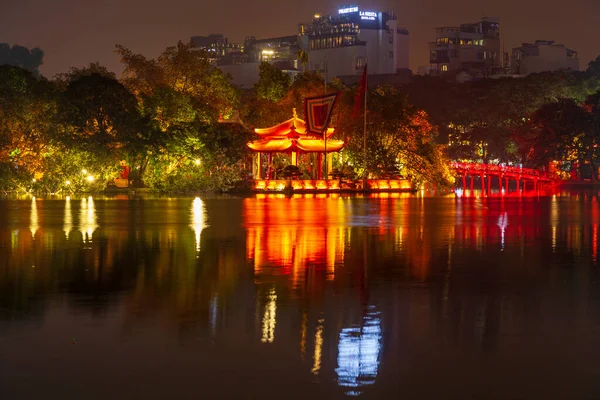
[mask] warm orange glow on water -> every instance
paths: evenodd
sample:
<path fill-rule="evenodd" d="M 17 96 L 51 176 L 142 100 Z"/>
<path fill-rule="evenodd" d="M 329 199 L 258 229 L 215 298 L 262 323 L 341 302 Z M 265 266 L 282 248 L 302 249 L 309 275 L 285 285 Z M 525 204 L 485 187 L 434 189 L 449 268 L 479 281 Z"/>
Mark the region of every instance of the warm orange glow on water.
<path fill-rule="evenodd" d="M 343 263 L 345 240 L 345 212 L 344 199 L 324 198 L 285 199 L 267 198 L 244 199 L 244 216 L 247 229 L 247 258 L 254 260 L 255 273 L 258 277 L 262 274 L 290 275 L 294 286 L 303 281 L 307 268 L 323 271 L 328 280 L 335 278 L 335 265 Z"/>

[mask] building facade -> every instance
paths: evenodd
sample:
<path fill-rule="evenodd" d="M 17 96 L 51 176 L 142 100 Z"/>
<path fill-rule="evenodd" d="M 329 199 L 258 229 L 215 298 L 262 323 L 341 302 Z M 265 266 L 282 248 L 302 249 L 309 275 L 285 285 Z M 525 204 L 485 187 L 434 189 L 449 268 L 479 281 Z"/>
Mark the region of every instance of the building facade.
<path fill-rule="evenodd" d="M 211 34 L 207 36 L 195 36 L 191 37 L 190 42 L 193 48 L 205 51 L 209 54 L 211 63 L 215 65 L 226 64 L 240 64 L 247 61 L 244 51 L 244 46 L 240 44 L 230 42 L 223 34 Z"/>
<path fill-rule="evenodd" d="M 579 71 L 579 61 L 577 52 L 567 48 L 561 44 L 557 44 L 553 41 L 541 40 L 536 40 L 534 44 L 525 43 L 520 47 L 512 49 L 511 66 L 511 72 L 520 75 L 525 75 L 547 71 L 568 70 L 575 71 Z"/>
<path fill-rule="evenodd" d="M 409 33 L 406 29 L 399 27 L 396 16 L 391 12 L 381 12 L 364 10 L 354 4 L 340 7 L 337 15 L 330 15 L 324 16 L 316 15 L 312 22 L 304 24 L 300 24 L 298 34 L 300 46 L 308 54 L 308 62 L 307 69 L 314 71 L 321 71 L 329 79 L 340 76 L 361 75 L 367 60 L 369 65 L 368 74 L 394 74 L 398 71 L 408 68 Z"/>
<path fill-rule="evenodd" d="M 504 57 L 501 47 L 499 19 L 484 17 L 479 22 L 462 24 L 458 27 L 444 27 L 436 28 L 436 40 L 429 43 L 431 73 L 441 75 L 466 71 L 485 76 L 490 76 L 502 71 L 504 67 Z"/>

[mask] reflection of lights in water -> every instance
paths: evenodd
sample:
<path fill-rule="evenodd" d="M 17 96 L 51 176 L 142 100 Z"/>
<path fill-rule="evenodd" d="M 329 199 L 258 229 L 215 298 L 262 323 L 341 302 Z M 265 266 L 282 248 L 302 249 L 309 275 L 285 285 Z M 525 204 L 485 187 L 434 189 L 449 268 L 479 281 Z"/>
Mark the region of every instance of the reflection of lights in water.
<path fill-rule="evenodd" d="M 461 188 L 457 188 L 455 191 L 456 196 L 459 197 L 463 197 L 464 194 L 464 190 Z"/>
<path fill-rule="evenodd" d="M 321 368 L 321 361 L 323 342 L 323 324 L 324 320 L 320 319 L 318 322 L 317 329 L 315 333 L 315 337 L 314 360 L 313 367 L 311 371 L 314 375 L 318 374 Z"/>
<path fill-rule="evenodd" d="M 64 221 L 64 226 L 63 230 L 64 230 L 66 238 L 68 239 L 70 231 L 71 231 L 73 227 L 72 220 L 71 202 L 69 196 L 67 196 L 65 200 Z"/>
<path fill-rule="evenodd" d="M 206 226 L 206 212 L 204 202 L 198 197 L 196 197 L 193 202 L 191 210 L 191 218 L 192 222 L 190 226 L 194 231 L 195 235 L 196 251 L 199 252 L 201 247 L 201 235 L 202 231 Z"/>
<path fill-rule="evenodd" d="M 268 296 L 268 302 L 265 307 L 265 310 L 262 322 L 262 337 L 261 341 L 264 343 L 273 343 L 275 335 L 274 335 L 276 323 L 276 310 L 277 306 L 276 304 L 277 296 L 274 289 L 271 289 Z"/>
<path fill-rule="evenodd" d="M 301 337 L 300 349 L 301 351 L 301 359 L 304 360 L 306 348 L 306 344 L 307 324 L 307 315 L 306 311 L 304 311 L 302 316 Z"/>
<path fill-rule="evenodd" d="M 551 215 L 550 215 L 552 231 L 552 249 L 554 253 L 556 251 L 557 237 L 557 228 L 559 215 L 558 204 L 556 195 L 553 195 L 551 203 Z"/>
<path fill-rule="evenodd" d="M 381 347 L 381 327 L 380 314 L 377 312 L 370 312 L 364 319 L 362 327 L 343 328 L 340 333 L 338 347 L 338 367 L 335 369 L 338 376 L 338 385 L 345 387 L 356 388 L 374 383 L 378 372 L 379 360 L 379 354 Z M 351 395 L 358 395 L 361 393 L 355 390 L 347 393 Z"/>
<path fill-rule="evenodd" d="M 82 197 L 81 204 L 79 222 L 79 227 L 82 234 L 82 238 L 84 242 L 91 242 L 93 233 L 96 229 L 98 227 L 94 200 L 91 195 L 86 199 Z"/>
<path fill-rule="evenodd" d="M 503 252 L 505 245 L 505 231 L 508 224 L 508 217 L 507 212 L 503 212 L 505 213 L 499 215 L 497 224 L 501 230 L 501 249 Z"/>
<path fill-rule="evenodd" d="M 35 238 L 36 233 L 39 228 L 39 222 L 37 208 L 36 198 L 32 197 L 31 207 L 30 214 L 30 230 L 33 238 Z"/>
<path fill-rule="evenodd" d="M 216 295 L 212 298 L 211 302 L 210 317 L 211 330 L 213 335 L 215 335 L 216 331 L 217 322 L 218 306 L 218 296 Z"/>

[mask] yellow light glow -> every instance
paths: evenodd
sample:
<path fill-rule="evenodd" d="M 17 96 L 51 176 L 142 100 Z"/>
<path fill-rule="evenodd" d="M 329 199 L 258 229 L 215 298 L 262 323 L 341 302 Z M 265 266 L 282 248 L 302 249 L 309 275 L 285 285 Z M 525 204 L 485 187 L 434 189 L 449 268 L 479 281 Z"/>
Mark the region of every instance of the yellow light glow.
<path fill-rule="evenodd" d="M 69 186 L 71 183 L 68 179 L 65 183 L 65 185 Z"/>
<path fill-rule="evenodd" d="M 94 200 L 90 195 L 87 199 L 83 198 L 81 201 L 80 212 L 80 218 L 79 216 L 80 224 L 79 228 L 82 235 L 82 240 L 85 242 L 91 242 L 93 233 L 98 227 L 97 222 L 96 224 L 97 219 Z"/>
<path fill-rule="evenodd" d="M 267 55 L 273 55 L 274 53 L 274 51 L 272 50 L 264 49 L 266 50 L 262 50 L 262 54 Z"/>
<path fill-rule="evenodd" d="M 39 222 L 37 208 L 36 198 L 32 196 L 32 200 L 30 214 L 30 230 L 33 238 L 35 238 L 36 233 L 39 228 Z"/>
<path fill-rule="evenodd" d="M 88 175 L 90 176 L 86 176 L 88 177 L 86 178 L 89 183 L 90 181 L 90 183 L 94 181 L 95 178 L 91 175 Z"/>
<path fill-rule="evenodd" d="M 266 343 L 273 343 L 275 337 L 276 315 L 277 303 L 276 305 L 277 296 L 273 287 L 269 293 L 268 298 L 268 302 L 265 307 L 265 310 L 262 322 L 262 335 L 261 342 Z"/>
<path fill-rule="evenodd" d="M 199 252 L 201 248 L 201 234 L 203 230 L 206 226 L 206 211 L 204 203 L 199 197 L 196 197 L 193 202 L 191 210 L 191 222 L 190 226 L 195 233 L 195 237 L 196 251 Z"/>
<path fill-rule="evenodd" d="M 87 174 L 87 170 L 86 169 L 82 169 L 82 174 L 85 175 Z"/>
<path fill-rule="evenodd" d="M 66 197 L 64 215 L 63 225 L 63 229 L 65 233 L 65 237 L 68 239 L 70 231 L 71 231 L 73 227 L 72 218 L 72 214 L 70 197 L 68 196 Z"/>
<path fill-rule="evenodd" d="M 201 160 L 199 159 L 197 159 L 194 161 L 195 165 L 200 165 L 201 164 Z"/>
<path fill-rule="evenodd" d="M 317 329 L 315 335 L 315 344 L 313 360 L 314 359 L 313 367 L 311 371 L 314 375 L 318 375 L 321 368 L 321 364 L 323 341 L 323 325 L 324 319 L 319 319 Z"/>

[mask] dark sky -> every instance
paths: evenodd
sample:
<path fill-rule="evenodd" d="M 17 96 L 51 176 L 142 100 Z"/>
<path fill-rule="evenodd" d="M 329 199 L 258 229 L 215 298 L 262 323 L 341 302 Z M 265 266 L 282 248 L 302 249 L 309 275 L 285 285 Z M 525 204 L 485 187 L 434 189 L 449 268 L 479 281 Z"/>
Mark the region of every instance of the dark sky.
<path fill-rule="evenodd" d="M 180 39 L 187 42 L 190 36 L 223 33 L 233 41 L 242 41 L 245 36 L 267 37 L 296 34 L 298 22 L 310 21 L 314 13 L 334 13 L 340 3 L 347 4 L 351 1 L 331 1 L 307 0 L 299 1 L 265 0 L 0 0 L 0 41 L 30 47 L 39 46 L 46 52 L 42 73 L 49 77 L 59 72 L 66 72 L 70 66 L 83 66 L 92 61 L 98 61 L 117 73 L 122 70 L 113 45 L 120 44 L 149 57 L 155 57 L 168 46 L 174 44 Z M 537 39 L 554 40 L 578 51 L 580 56 L 580 68 L 585 69 L 589 61 L 600 54 L 600 25 L 597 21 L 600 14 L 600 0 L 545 1 L 541 0 L 497 0 L 492 2 L 485 0 L 372 0 L 354 3 L 375 10 L 394 10 L 401 24 L 411 31 L 411 69 L 428 63 L 428 42 L 435 39 L 435 26 L 451 26 L 466 22 L 473 22 L 483 15 L 499 17 L 506 51 L 522 42 L 531 42 Z"/>

